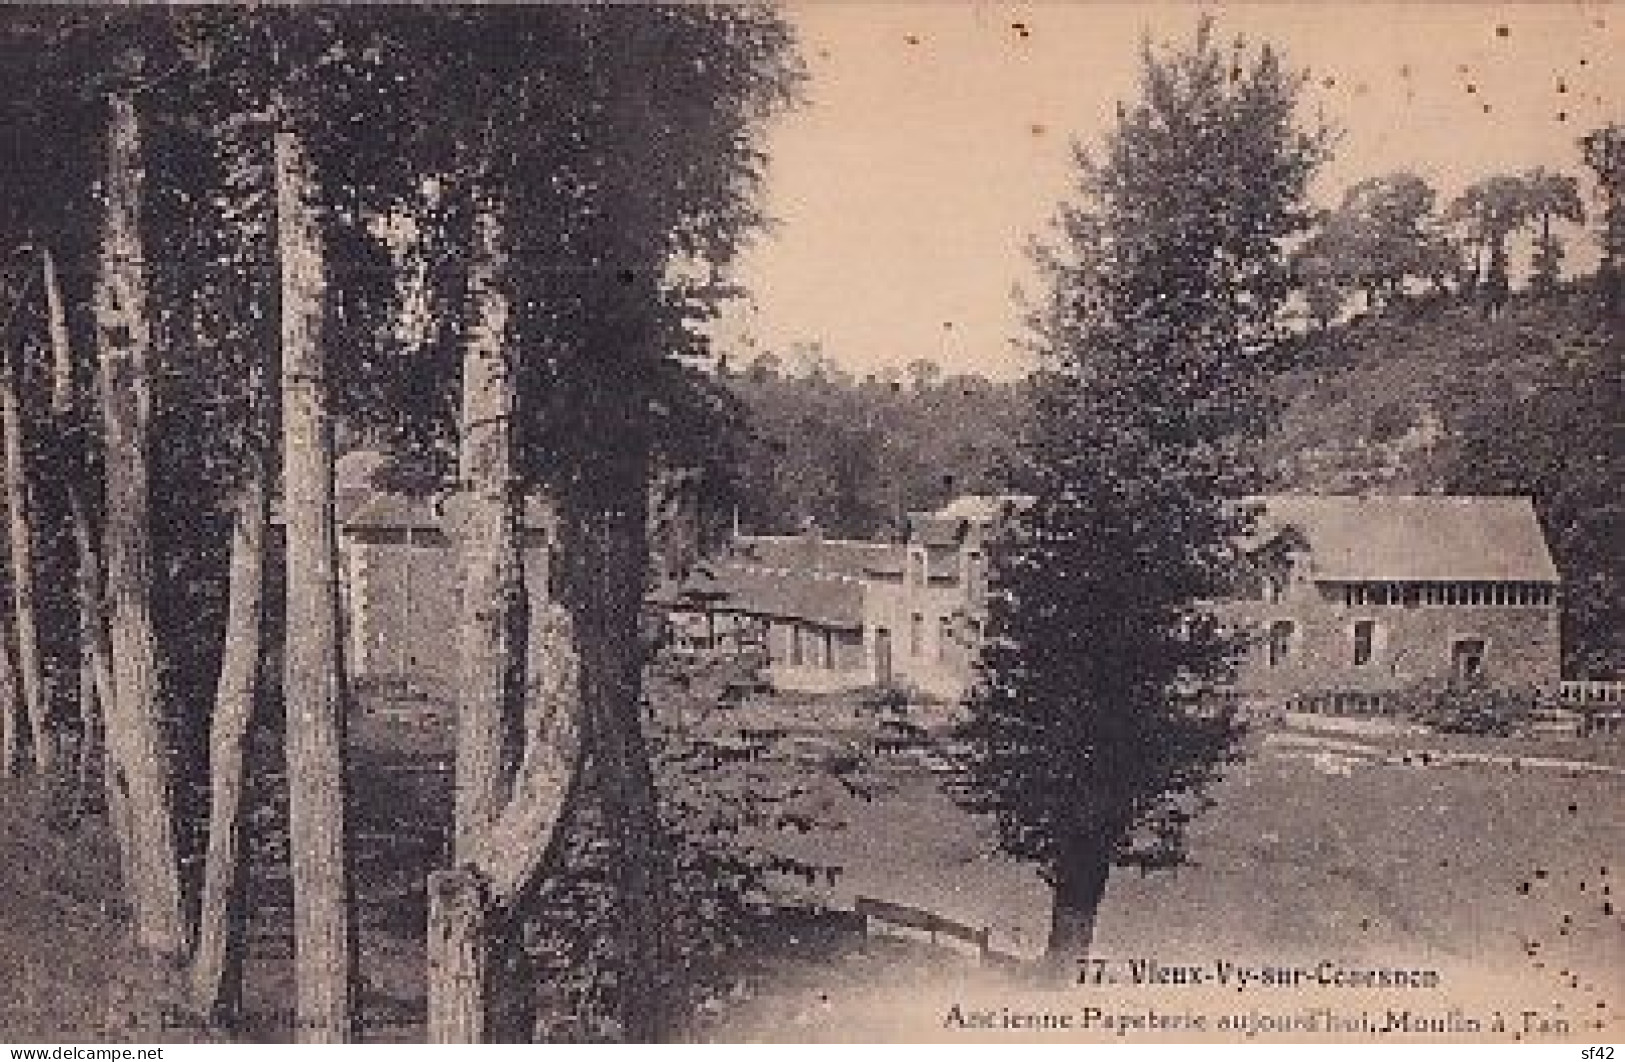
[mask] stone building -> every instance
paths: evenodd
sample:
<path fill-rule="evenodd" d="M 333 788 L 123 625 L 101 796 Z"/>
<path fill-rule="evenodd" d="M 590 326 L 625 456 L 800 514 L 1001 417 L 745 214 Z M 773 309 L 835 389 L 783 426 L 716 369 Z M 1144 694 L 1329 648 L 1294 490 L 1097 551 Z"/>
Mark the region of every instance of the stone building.
<path fill-rule="evenodd" d="M 1474 679 L 1494 685 L 1555 687 L 1560 677 L 1559 577 L 1529 498 L 1516 497 L 1274 495 L 1258 499 L 1263 508 L 1247 550 L 1249 563 L 1234 600 L 1224 604 L 1225 615 L 1258 635 L 1240 667 L 1235 686 L 1242 694 L 1281 697 L 1304 694 L 1379 695 L 1425 680 Z"/>
<path fill-rule="evenodd" d="M 461 502 L 456 498 L 421 498 L 386 492 L 348 490 L 341 474 L 337 491 L 340 567 L 346 638 L 346 663 L 350 676 L 362 686 L 387 687 L 443 695 L 456 687 L 462 576 L 453 540 Z M 524 545 L 525 578 L 532 603 L 545 600 L 554 532 L 550 513 L 534 500 L 527 506 Z"/>
<path fill-rule="evenodd" d="M 777 684 L 788 688 L 833 689 L 892 683 L 910 685 L 946 698 L 958 697 L 969 682 L 984 624 L 987 587 L 986 540 L 1025 498 L 965 496 L 936 511 L 910 514 L 903 542 L 878 542 L 826 539 L 815 527 L 793 536 L 737 535 L 724 553 L 707 561 L 683 584 L 660 594 L 673 619 L 673 634 L 686 651 L 761 651 Z"/>
<path fill-rule="evenodd" d="M 1022 495 L 965 495 L 934 511 L 909 514 L 907 537 L 896 564 L 871 574 L 865 609 L 865 642 L 871 653 L 877 680 L 902 682 L 951 699 L 962 693 L 971 679 L 985 627 L 988 586 L 988 546 L 1003 524 L 1031 501 Z"/>

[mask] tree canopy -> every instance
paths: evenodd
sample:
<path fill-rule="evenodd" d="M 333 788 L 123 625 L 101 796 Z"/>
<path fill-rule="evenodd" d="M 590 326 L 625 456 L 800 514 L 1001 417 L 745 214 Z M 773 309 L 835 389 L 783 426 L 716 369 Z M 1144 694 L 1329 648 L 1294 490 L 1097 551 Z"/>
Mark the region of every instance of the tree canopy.
<path fill-rule="evenodd" d="M 1236 535 L 1248 522 L 1241 500 L 1259 484 L 1252 449 L 1270 419 L 1263 393 L 1291 284 L 1286 242 L 1309 224 L 1304 187 L 1327 150 L 1327 134 L 1297 115 L 1301 80 L 1269 46 L 1224 45 L 1205 22 L 1193 42 L 1166 52 L 1146 45 L 1139 99 L 1123 106 L 1098 152 L 1080 152 L 1078 194 L 1063 210 L 1057 234 L 1040 252 L 1048 292 L 1033 314 L 1034 346 L 1045 368 L 1032 456 L 1038 499 L 995 558 L 989 634 L 964 733 L 969 743 L 966 803 L 996 816 L 1004 849 L 1037 862 L 1056 890 L 1050 954 L 1064 960 L 1086 947 L 1110 863 L 1177 860 L 1190 802 L 1226 759 L 1237 731 L 1229 715 L 1206 704 L 1202 695 L 1224 676 L 1238 644 L 1206 604 L 1224 592 Z"/>

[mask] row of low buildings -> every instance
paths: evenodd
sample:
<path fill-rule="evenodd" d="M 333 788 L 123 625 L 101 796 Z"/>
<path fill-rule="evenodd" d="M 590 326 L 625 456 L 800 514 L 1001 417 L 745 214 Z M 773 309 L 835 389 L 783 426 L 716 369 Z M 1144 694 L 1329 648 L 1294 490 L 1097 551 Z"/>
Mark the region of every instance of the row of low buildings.
<path fill-rule="evenodd" d="M 1530 501 L 1511 497 L 1277 495 L 1265 498 L 1236 598 L 1223 604 L 1228 615 L 1258 634 L 1238 673 L 1237 691 L 1275 698 L 1321 692 L 1376 695 L 1426 679 L 1473 676 L 1504 685 L 1555 685 L 1559 676 L 1559 578 Z M 912 513 L 900 541 L 833 540 L 812 529 L 794 536 L 736 535 L 724 550 L 652 593 L 676 651 L 694 654 L 759 654 L 777 686 L 821 691 L 899 682 L 951 699 L 970 683 L 987 619 L 989 543 L 1029 500 L 1019 496 L 966 496 L 931 512 Z M 457 503 L 380 493 L 366 485 L 372 460 L 352 459 L 340 470 L 338 501 L 350 668 L 358 678 L 444 689 L 454 678 L 460 576 L 450 534 Z M 526 574 L 534 595 L 543 593 L 554 530 L 545 511 L 533 505 L 526 519 Z"/>
<path fill-rule="evenodd" d="M 1276 495 L 1260 499 L 1263 512 L 1246 550 L 1251 562 L 1223 612 L 1258 635 L 1238 668 L 1237 691 L 1270 699 L 1324 693 L 1375 697 L 1422 680 L 1474 677 L 1505 686 L 1554 686 L 1559 678 L 1559 577 L 1529 499 L 1508 497 Z M 973 496 L 910 518 L 905 541 L 886 543 L 830 540 L 813 531 L 795 537 L 738 536 L 729 549 L 664 594 L 678 649 L 698 653 L 763 651 L 778 685 L 817 689 L 901 681 L 943 696 L 957 696 L 970 681 L 987 614 L 989 540 L 1027 499 Z"/>

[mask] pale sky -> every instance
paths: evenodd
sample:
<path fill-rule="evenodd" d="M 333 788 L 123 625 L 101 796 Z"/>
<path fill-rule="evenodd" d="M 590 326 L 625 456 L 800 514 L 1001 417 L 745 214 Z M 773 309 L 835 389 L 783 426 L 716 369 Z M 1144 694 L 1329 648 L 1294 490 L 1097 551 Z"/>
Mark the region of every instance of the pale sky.
<path fill-rule="evenodd" d="M 778 121 L 771 134 L 767 208 L 780 224 L 750 249 L 738 269 L 753 299 L 732 309 L 716 335 L 734 358 L 820 340 L 827 354 L 858 374 L 928 356 L 949 369 L 1008 376 L 1028 367 L 1010 345 L 1022 326 L 1013 288 L 1032 281 L 1022 248 L 1069 190 L 1071 139 L 1093 144 L 1110 123 L 1116 101 L 1135 97 L 1140 35 L 1188 41 L 1201 11 L 1215 14 L 1220 34 L 1268 40 L 1314 76 L 1305 108 L 1321 108 L 1345 137 L 1317 187 L 1317 198 L 1333 200 L 1352 180 L 1405 168 L 1422 174 L 1449 196 L 1480 175 L 1546 166 L 1583 174 L 1575 142 L 1581 133 L 1625 114 L 1625 5 L 1565 2 L 1530 5 L 1325 3 L 1208 4 L 996 3 L 985 0 L 935 0 L 885 3 L 809 0 L 788 6 L 809 67 L 808 104 Z"/>

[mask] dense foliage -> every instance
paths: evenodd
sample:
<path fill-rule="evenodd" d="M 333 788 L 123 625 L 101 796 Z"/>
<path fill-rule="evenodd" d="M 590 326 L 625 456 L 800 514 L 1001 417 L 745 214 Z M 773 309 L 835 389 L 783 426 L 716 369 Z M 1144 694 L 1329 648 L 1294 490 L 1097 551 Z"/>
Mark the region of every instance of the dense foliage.
<path fill-rule="evenodd" d="M 1064 958 L 1086 947 L 1111 861 L 1161 862 L 1177 856 L 1189 802 L 1227 758 L 1238 732 L 1227 712 L 1209 710 L 1201 695 L 1224 677 L 1238 644 L 1203 605 L 1222 593 L 1248 513 L 1237 501 L 1259 486 L 1253 448 L 1269 422 L 1265 388 L 1291 280 L 1284 242 L 1306 228 L 1305 184 L 1325 152 L 1325 134 L 1299 125 L 1299 79 L 1269 47 L 1229 49 L 1205 25 L 1186 50 L 1145 53 L 1140 100 L 1124 106 L 1098 154 L 1080 156 L 1078 193 L 1041 258 L 1049 293 L 1034 315 L 1037 351 L 1045 366 L 1032 456 L 1038 499 L 1007 546 L 996 553 L 989 639 L 964 732 L 969 748 L 966 803 L 996 816 L 1004 849 L 1037 862 L 1057 894 L 1050 955 Z M 1159 843 L 1138 844 L 1146 830 Z"/>
<path fill-rule="evenodd" d="M 755 533 L 790 533 L 814 523 L 829 535 L 865 538 L 897 531 L 907 512 L 934 508 L 960 493 L 997 493 L 1017 489 L 1024 480 L 1019 445 L 1030 421 L 1030 387 L 1024 382 L 994 382 L 975 375 L 944 376 L 932 362 L 914 362 L 907 383 L 898 374 L 857 379 L 835 366 L 814 347 L 787 359 L 761 354 L 741 371 L 725 371 L 720 380 L 741 411 L 732 480 L 742 530 Z"/>

